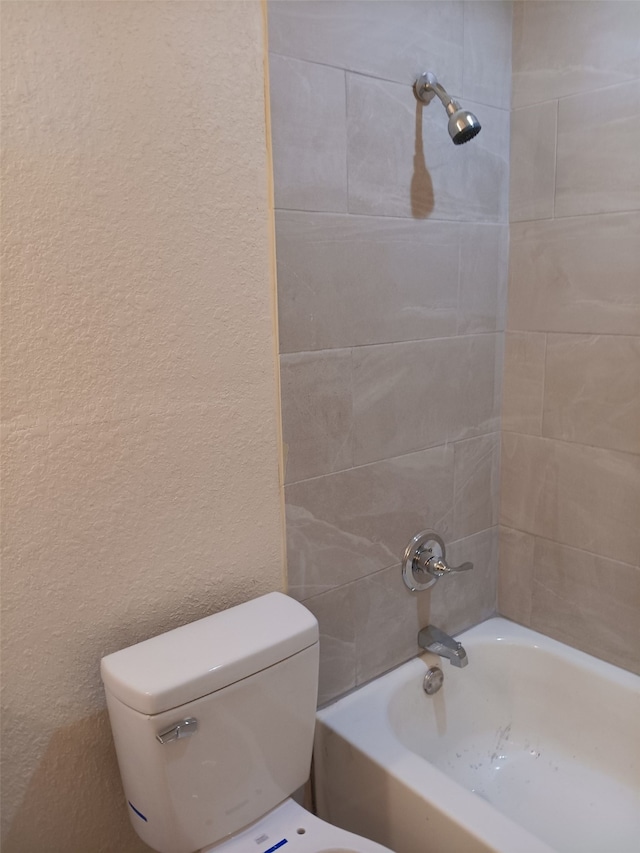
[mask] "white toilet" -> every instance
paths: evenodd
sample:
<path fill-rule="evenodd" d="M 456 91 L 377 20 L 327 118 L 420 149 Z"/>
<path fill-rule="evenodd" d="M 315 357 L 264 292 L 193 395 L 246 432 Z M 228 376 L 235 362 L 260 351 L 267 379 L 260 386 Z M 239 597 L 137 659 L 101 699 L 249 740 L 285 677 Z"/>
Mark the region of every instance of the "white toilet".
<path fill-rule="evenodd" d="M 197 850 L 236 853 L 389 853 L 387 848 L 325 823 L 288 798 L 308 779 L 314 734 L 318 669 L 318 627 L 316 619 L 303 605 L 280 593 L 272 593 L 153 638 L 103 658 L 101 672 L 129 814 L 136 832 L 148 845 L 161 853 L 193 853 Z"/>

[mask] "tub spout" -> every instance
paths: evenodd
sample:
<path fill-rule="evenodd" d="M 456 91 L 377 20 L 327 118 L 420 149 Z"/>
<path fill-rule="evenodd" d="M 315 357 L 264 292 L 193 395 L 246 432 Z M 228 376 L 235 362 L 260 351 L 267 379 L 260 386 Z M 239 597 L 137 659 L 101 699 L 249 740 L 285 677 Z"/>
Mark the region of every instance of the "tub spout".
<path fill-rule="evenodd" d="M 463 667 L 467 665 L 468 661 L 467 654 L 461 643 L 460 643 L 433 625 L 428 625 L 419 632 L 418 637 L 418 645 L 425 650 L 439 655 L 449 660 L 451 664 L 457 667 Z"/>

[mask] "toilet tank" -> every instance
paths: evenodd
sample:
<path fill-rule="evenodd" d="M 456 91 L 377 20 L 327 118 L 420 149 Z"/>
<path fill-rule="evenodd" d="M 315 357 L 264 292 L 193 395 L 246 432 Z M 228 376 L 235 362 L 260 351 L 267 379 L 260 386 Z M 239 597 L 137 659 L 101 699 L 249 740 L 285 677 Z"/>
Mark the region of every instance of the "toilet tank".
<path fill-rule="evenodd" d="M 100 666 L 130 820 L 141 839 L 160 853 L 189 853 L 216 842 L 255 821 L 302 786 L 309 776 L 317 697 L 318 659 L 318 621 L 305 607 L 282 593 L 271 593 L 104 657 Z"/>

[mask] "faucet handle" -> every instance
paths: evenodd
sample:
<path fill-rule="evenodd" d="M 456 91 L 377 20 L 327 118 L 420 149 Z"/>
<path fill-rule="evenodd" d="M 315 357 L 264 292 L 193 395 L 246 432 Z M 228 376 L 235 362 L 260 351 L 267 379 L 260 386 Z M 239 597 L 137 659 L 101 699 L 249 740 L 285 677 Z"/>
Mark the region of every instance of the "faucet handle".
<path fill-rule="evenodd" d="M 402 572 L 405 585 L 412 591 L 421 591 L 429 588 L 443 575 L 467 571 L 473 568 L 473 563 L 466 562 L 457 567 L 450 566 L 445 559 L 445 544 L 441 537 L 433 531 L 424 531 L 413 538 L 405 550 Z"/>
<path fill-rule="evenodd" d="M 439 577 L 445 574 L 456 573 L 467 571 L 473 568 L 473 563 L 469 562 L 466 562 L 457 567 L 450 566 L 444 559 L 444 555 L 442 558 L 436 558 L 435 556 L 431 556 L 426 562 L 424 570 L 433 575 Z M 423 555 L 419 554 L 418 559 Z"/>

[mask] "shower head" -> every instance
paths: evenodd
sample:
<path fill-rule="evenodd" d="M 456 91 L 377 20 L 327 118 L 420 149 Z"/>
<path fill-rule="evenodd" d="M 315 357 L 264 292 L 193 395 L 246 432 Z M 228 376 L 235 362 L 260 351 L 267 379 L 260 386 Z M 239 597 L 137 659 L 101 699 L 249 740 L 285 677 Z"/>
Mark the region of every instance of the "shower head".
<path fill-rule="evenodd" d="M 472 112 L 463 109 L 459 109 L 451 115 L 448 124 L 448 130 L 454 144 L 459 145 L 464 143 L 470 140 L 480 132 L 481 128 L 480 122 Z"/>
<path fill-rule="evenodd" d="M 434 74 L 430 72 L 425 72 L 414 82 L 414 91 L 418 101 L 428 104 L 436 94 L 443 104 L 449 116 L 448 130 L 454 144 L 460 145 L 470 140 L 480 132 L 481 128 L 480 122 L 472 112 L 462 109 L 458 103 L 452 99 L 438 81 Z"/>

